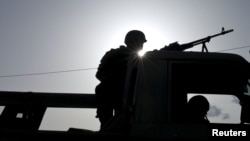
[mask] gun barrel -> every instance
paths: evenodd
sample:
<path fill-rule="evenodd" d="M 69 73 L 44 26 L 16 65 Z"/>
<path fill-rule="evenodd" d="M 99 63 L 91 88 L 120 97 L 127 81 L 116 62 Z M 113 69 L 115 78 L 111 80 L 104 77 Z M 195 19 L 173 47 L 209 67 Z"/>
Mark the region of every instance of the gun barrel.
<path fill-rule="evenodd" d="M 210 41 L 210 39 L 220 35 L 223 35 L 228 33 L 233 32 L 233 29 L 227 30 L 225 32 L 223 28 L 221 32 L 221 33 L 216 34 L 209 36 L 206 37 L 192 42 L 187 43 L 182 45 L 183 49 L 184 50 L 200 44 L 202 44 Z"/>
<path fill-rule="evenodd" d="M 226 31 L 225 30 L 223 34 L 229 33 L 235 31 L 232 29 Z"/>
<path fill-rule="evenodd" d="M 210 38 L 217 37 L 215 36 L 223 35 L 228 33 L 233 32 L 233 29 L 231 29 L 226 31 L 222 30 L 221 32 L 222 33 L 220 33 L 210 36 Z"/>

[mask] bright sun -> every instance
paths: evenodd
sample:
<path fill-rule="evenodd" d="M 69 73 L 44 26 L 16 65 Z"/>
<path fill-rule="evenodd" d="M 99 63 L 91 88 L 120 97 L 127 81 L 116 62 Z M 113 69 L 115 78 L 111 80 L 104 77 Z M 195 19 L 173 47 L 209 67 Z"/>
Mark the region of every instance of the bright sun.
<path fill-rule="evenodd" d="M 146 50 L 140 50 L 138 53 L 139 56 L 142 57 L 143 57 L 143 56 L 146 52 Z"/>

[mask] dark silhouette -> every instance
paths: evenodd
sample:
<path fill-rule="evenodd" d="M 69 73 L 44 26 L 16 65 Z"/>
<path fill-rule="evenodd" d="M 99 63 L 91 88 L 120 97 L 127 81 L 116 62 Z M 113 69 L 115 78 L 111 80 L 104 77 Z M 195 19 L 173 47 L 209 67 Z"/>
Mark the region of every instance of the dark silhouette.
<path fill-rule="evenodd" d="M 233 29 L 227 30 L 225 32 L 225 28 L 223 26 L 221 32 L 210 36 L 204 37 L 206 38 L 198 39 L 198 40 L 183 44 L 181 44 L 181 45 L 177 42 L 172 43 L 168 46 L 163 47 L 161 50 L 168 51 L 183 51 L 197 45 L 202 44 L 202 52 L 206 51 L 207 53 L 208 51 L 208 50 L 206 46 L 206 43 L 210 42 L 211 39 L 218 36 L 223 35 L 228 33 L 233 32 Z"/>
<path fill-rule="evenodd" d="M 128 61 L 132 59 L 136 60 L 138 57 L 138 52 L 143 48 L 143 44 L 147 41 L 146 40 L 144 33 L 140 31 L 136 30 L 132 30 L 127 33 L 125 38 L 125 42 L 126 46 L 121 46 L 116 49 L 112 49 L 105 53 L 100 63 L 96 74 L 96 78 L 100 81 L 95 90 L 98 104 L 97 111 L 97 116 L 96 116 L 99 120 L 101 124 L 101 130 L 104 126 L 111 118 L 121 110 L 122 106 L 123 97 L 123 93 L 124 87 Z"/>
<path fill-rule="evenodd" d="M 207 124 L 205 123 L 210 123 L 210 122 L 207 118 L 206 116 L 209 109 L 209 103 L 207 99 L 203 96 L 202 95 L 198 95 L 193 97 L 189 100 L 187 108 L 188 109 L 187 112 L 187 116 L 188 116 L 187 120 L 189 120 L 186 122 L 193 123 L 199 123 L 203 124 L 203 123 Z"/>

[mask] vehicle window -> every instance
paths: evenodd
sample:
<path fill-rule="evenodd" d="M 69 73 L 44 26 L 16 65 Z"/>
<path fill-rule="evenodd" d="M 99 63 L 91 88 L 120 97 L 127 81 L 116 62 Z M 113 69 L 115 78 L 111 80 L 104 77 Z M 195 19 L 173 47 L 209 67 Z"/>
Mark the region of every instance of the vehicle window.
<path fill-rule="evenodd" d="M 207 118 L 209 119 L 210 123 L 240 123 L 241 107 L 239 100 L 236 96 L 231 95 L 213 94 L 197 94 L 192 93 L 188 94 L 188 102 L 190 98 L 196 95 L 202 95 L 206 97 L 210 104 L 208 113 L 207 114 Z"/>

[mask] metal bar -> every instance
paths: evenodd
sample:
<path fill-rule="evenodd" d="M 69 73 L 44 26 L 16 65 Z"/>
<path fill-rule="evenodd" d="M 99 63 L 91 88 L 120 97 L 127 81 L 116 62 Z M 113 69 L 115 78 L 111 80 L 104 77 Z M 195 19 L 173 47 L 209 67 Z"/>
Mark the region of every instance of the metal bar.
<path fill-rule="evenodd" d="M 0 91 L 0 105 L 29 105 L 29 106 L 33 105 L 37 106 L 56 107 L 60 107 L 79 108 L 95 108 L 97 107 L 95 95 L 94 94 L 78 93 L 56 93 L 36 92 L 26 92 L 6 91 Z"/>

